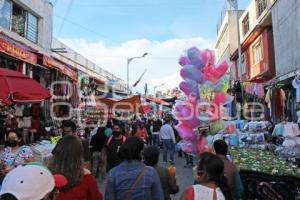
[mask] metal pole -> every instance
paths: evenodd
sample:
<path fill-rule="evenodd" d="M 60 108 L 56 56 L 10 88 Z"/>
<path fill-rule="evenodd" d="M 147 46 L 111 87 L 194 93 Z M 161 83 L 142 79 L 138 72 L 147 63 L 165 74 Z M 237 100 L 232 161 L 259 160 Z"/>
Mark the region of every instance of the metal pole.
<path fill-rule="evenodd" d="M 243 83 L 243 79 L 242 74 L 243 76 L 242 67 L 242 53 L 241 49 L 240 32 L 239 18 L 238 7 L 238 0 L 235 0 L 235 7 L 236 17 L 237 29 L 238 45 L 238 61 L 239 67 L 240 83 L 241 91 L 241 95 L 242 105 L 243 103 L 244 98 Z"/>
<path fill-rule="evenodd" d="M 129 94 L 129 67 L 130 59 L 127 59 L 127 94 Z"/>

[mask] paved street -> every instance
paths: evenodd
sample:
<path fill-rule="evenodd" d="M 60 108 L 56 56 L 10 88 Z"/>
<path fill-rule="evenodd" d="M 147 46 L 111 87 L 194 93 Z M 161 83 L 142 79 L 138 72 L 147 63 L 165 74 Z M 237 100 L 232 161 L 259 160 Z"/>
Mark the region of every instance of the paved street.
<path fill-rule="evenodd" d="M 176 174 L 177 183 L 179 186 L 180 190 L 178 194 L 174 195 L 172 195 L 172 199 L 177 200 L 179 199 L 181 194 L 188 185 L 192 184 L 194 180 L 193 179 L 192 168 L 184 168 L 185 163 L 185 159 L 183 158 L 179 158 L 176 153 L 175 160 L 175 165 L 177 169 L 177 176 Z M 104 194 L 105 188 L 105 180 L 103 184 L 100 184 L 99 182 L 101 192 Z M 162 154 L 161 152 L 160 165 L 163 166 L 167 166 L 162 163 Z"/>

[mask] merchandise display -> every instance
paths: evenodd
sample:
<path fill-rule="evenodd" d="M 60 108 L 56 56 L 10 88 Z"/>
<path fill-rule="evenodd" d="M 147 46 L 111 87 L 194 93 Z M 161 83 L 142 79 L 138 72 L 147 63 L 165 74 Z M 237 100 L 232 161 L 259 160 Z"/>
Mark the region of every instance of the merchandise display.
<path fill-rule="evenodd" d="M 279 176 L 293 176 L 300 177 L 300 175 L 297 171 L 297 170 L 296 166 L 293 166 L 285 161 L 285 160 L 278 157 L 276 155 L 269 151 L 256 149 L 244 148 L 238 148 L 230 147 L 230 152 L 232 156 L 233 160 L 233 161 L 240 169 L 264 173 Z"/>

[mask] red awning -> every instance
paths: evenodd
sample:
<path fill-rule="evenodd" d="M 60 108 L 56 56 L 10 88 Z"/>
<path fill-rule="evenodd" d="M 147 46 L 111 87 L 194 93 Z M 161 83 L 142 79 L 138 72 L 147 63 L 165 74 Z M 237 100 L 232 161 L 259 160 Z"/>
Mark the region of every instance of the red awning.
<path fill-rule="evenodd" d="M 141 112 L 141 100 L 139 95 L 138 95 L 127 98 L 125 98 L 118 100 L 114 99 L 106 98 L 97 99 L 97 102 L 106 104 L 110 109 L 114 109 L 119 110 L 117 109 L 124 110 L 129 110 L 132 112 Z"/>
<path fill-rule="evenodd" d="M 0 100 L 11 99 L 12 101 L 19 102 L 38 102 L 47 99 L 51 97 L 50 93 L 46 88 L 42 87 L 39 83 L 27 76 L 26 76 L 19 72 L 12 70 L 0 68 Z"/>
<path fill-rule="evenodd" d="M 77 81 L 77 72 L 69 67 L 69 66 L 53 58 L 51 58 L 47 56 L 43 55 L 43 64 L 47 66 L 58 70 L 62 73 L 71 78 L 72 80 Z"/>
<path fill-rule="evenodd" d="M 146 100 L 151 101 L 155 103 L 167 106 L 171 105 L 169 103 L 159 98 L 150 97 L 146 97 Z"/>
<path fill-rule="evenodd" d="M 141 105 L 141 110 L 142 108 L 143 113 L 147 114 L 148 113 L 151 111 L 151 105 Z"/>

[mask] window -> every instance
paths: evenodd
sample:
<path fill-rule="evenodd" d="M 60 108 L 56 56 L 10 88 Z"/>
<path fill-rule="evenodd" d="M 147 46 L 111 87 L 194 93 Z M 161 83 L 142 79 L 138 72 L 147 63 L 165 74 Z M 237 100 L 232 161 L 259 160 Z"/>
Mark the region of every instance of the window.
<path fill-rule="evenodd" d="M 267 7 L 267 0 L 256 0 L 257 12 L 257 18 L 260 17 L 260 16 Z"/>
<path fill-rule="evenodd" d="M 263 60 L 262 46 L 261 43 L 262 45 L 261 38 L 259 41 L 254 44 L 252 49 L 253 53 L 253 65 L 257 65 L 256 64 Z"/>
<path fill-rule="evenodd" d="M 13 4 L 12 15 L 12 25 L 11 30 L 14 32 L 18 33 L 20 36 L 25 37 L 25 31 L 26 15 L 26 11 L 20 6 L 16 4 Z"/>
<path fill-rule="evenodd" d="M 38 31 L 37 32 L 38 28 L 38 21 L 37 17 L 33 15 L 30 13 L 28 13 L 27 22 L 27 31 L 26 35 L 27 39 L 35 43 L 37 43 Z"/>
<path fill-rule="evenodd" d="M 247 14 L 243 20 L 242 22 L 243 28 L 243 35 L 245 36 L 249 30 L 249 14 Z"/>
<path fill-rule="evenodd" d="M 11 15 L 12 5 L 11 1 L 7 0 L 0 0 L 0 26 L 7 29 L 10 29 Z"/>
<path fill-rule="evenodd" d="M 35 43 L 37 43 L 38 37 L 38 18 L 29 12 L 28 12 L 20 6 L 17 4 L 11 2 L 13 1 L 7 0 L 0 0 L 0 26 L 10 30 L 20 35 L 20 36 L 25 37 L 29 40 Z"/>
<path fill-rule="evenodd" d="M 245 60 L 245 56 L 246 55 L 242 54 L 241 59 L 241 64 L 242 74 L 245 74 L 246 72 Z"/>

